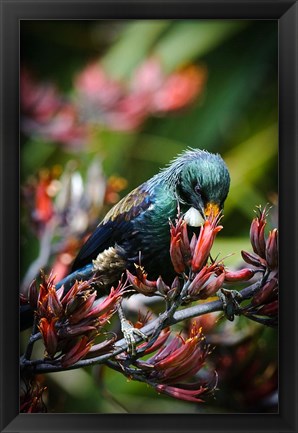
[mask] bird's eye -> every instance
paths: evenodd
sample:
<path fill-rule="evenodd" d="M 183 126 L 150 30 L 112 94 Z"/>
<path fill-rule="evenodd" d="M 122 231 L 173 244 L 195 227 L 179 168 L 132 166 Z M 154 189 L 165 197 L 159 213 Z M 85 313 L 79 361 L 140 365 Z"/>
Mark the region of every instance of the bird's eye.
<path fill-rule="evenodd" d="M 202 194 L 202 190 L 200 185 L 198 183 L 194 188 L 196 194 L 201 195 Z"/>
<path fill-rule="evenodd" d="M 208 202 L 207 197 L 205 193 L 200 184 L 197 184 L 194 188 L 194 190 L 197 196 L 201 197 L 199 198 L 204 202 Z"/>

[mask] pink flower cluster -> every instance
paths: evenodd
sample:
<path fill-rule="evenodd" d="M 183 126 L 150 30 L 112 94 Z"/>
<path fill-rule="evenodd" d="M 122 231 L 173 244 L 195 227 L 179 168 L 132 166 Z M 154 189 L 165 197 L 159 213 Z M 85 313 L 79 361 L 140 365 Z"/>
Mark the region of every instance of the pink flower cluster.
<path fill-rule="evenodd" d="M 76 148 L 80 147 L 86 142 L 87 134 L 87 126 L 80 122 L 78 112 L 74 104 L 73 104 L 61 95 L 57 87 L 52 83 L 38 83 L 32 76 L 27 69 L 22 69 L 20 76 L 20 97 L 21 119 L 21 129 L 26 135 L 35 137 L 46 141 L 57 142 Z"/>
<path fill-rule="evenodd" d="M 206 78 L 206 70 L 201 67 L 191 66 L 168 75 L 163 73 L 161 63 L 156 59 L 150 58 L 140 65 L 133 74 L 130 80 L 126 83 L 114 80 L 107 75 L 98 61 L 90 64 L 76 77 L 75 86 L 83 117 L 88 121 L 102 124 L 113 130 L 126 131 L 133 130 L 139 127 L 149 115 L 162 114 L 178 110 L 188 105 L 202 92 Z"/>
<path fill-rule="evenodd" d="M 98 60 L 87 65 L 74 79 L 74 100 L 62 95 L 53 83 L 38 83 L 24 67 L 21 72 L 21 125 L 24 133 L 48 141 L 60 142 L 73 148 L 80 147 L 87 142 L 91 125 L 98 125 L 117 131 L 132 131 L 140 127 L 150 115 L 159 115 L 179 110 L 189 105 L 200 95 L 204 87 L 207 75 L 205 68 L 192 65 L 167 75 L 163 72 L 161 64 L 157 59 L 150 58 L 140 65 L 126 82 L 114 79 L 108 75 Z"/>

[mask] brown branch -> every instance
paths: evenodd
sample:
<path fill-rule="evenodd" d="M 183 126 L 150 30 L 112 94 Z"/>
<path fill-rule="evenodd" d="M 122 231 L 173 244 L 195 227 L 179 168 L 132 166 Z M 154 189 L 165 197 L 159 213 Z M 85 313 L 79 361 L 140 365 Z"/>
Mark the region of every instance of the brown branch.
<path fill-rule="evenodd" d="M 40 359 L 31 361 L 23 358 L 21 358 L 21 369 L 31 370 L 31 374 L 36 374 L 53 372 L 57 372 L 75 369 L 105 363 L 116 356 L 123 352 L 127 349 L 127 344 L 124 338 L 115 343 L 115 350 L 112 352 L 92 358 L 81 360 L 66 368 L 54 363 Z M 166 322 L 162 320 L 167 319 L 166 312 L 162 313 L 160 317 L 149 323 L 140 330 L 149 337 L 153 334 L 156 328 L 163 322 L 164 327 L 172 325 L 190 318 L 198 317 L 202 315 L 223 310 L 223 305 L 221 301 L 217 300 L 197 305 L 177 311 Z M 262 280 L 260 280 L 240 291 L 242 297 L 240 301 L 250 299 L 259 288 Z"/>

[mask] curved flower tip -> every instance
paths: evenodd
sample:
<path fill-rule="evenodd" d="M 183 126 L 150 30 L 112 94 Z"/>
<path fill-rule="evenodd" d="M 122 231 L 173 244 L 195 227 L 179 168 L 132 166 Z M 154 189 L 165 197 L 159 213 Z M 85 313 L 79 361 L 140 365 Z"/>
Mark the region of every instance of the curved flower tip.
<path fill-rule="evenodd" d="M 96 302 L 94 304 L 88 313 L 85 317 L 87 319 L 98 318 L 96 317 L 103 316 L 99 318 L 102 320 L 108 319 L 115 311 L 117 307 L 119 302 L 123 295 L 126 289 L 126 283 L 123 284 L 120 280 L 116 288 L 112 287 L 108 296 L 100 303 Z"/>
<path fill-rule="evenodd" d="M 90 340 L 87 336 L 83 336 L 83 337 L 79 339 L 73 347 L 62 357 L 61 362 L 62 367 L 66 368 L 67 367 L 74 364 L 81 359 L 86 356 L 92 346 L 94 340 L 90 341 Z"/>
<path fill-rule="evenodd" d="M 210 390 L 200 385 L 199 384 L 197 389 L 186 389 L 182 387 L 172 386 L 163 384 L 159 384 L 155 386 L 155 388 L 158 392 L 165 394 L 177 399 L 192 402 L 199 403 L 203 403 L 204 401 L 200 396 L 207 393 Z"/>
<path fill-rule="evenodd" d="M 191 258 L 191 251 L 190 244 L 187 231 L 187 225 L 185 220 L 181 217 L 176 220 L 175 225 L 170 221 L 170 233 L 171 237 L 170 248 L 170 252 L 171 260 L 176 273 L 184 273 L 186 266 L 189 266 Z"/>
<path fill-rule="evenodd" d="M 241 253 L 242 257 L 245 262 L 258 268 L 260 268 L 264 270 L 266 268 L 267 264 L 266 260 L 257 255 L 258 254 L 247 252 L 242 250 Z"/>
<path fill-rule="evenodd" d="M 225 279 L 224 277 L 225 282 L 236 282 L 247 281 L 252 278 L 255 274 L 255 271 L 252 269 L 248 268 L 244 268 L 239 270 L 233 271 L 226 271 L 225 274 Z"/>
<path fill-rule="evenodd" d="M 275 229 L 269 232 L 268 238 L 266 244 L 266 250 L 265 254 L 267 263 L 270 270 L 271 269 L 272 270 L 277 269 L 278 265 L 278 231 L 275 227 Z"/>
<path fill-rule="evenodd" d="M 205 264 L 209 255 L 214 242 L 216 236 L 218 232 L 222 230 L 223 226 L 218 224 L 221 218 L 220 216 L 213 216 L 206 220 L 204 224 L 201 228 L 194 250 L 191 266 L 193 272 L 198 272 Z"/>
<path fill-rule="evenodd" d="M 253 251 L 261 257 L 265 259 L 265 251 L 266 245 L 264 232 L 267 222 L 266 218 L 268 215 L 268 211 L 266 207 L 262 210 L 261 206 L 258 206 L 256 212 L 257 216 L 253 220 L 251 224 L 250 231 L 250 238 L 253 249 Z"/>
<path fill-rule="evenodd" d="M 266 304 L 276 297 L 277 297 L 278 291 L 278 279 L 275 277 L 273 277 L 264 284 L 254 295 L 252 299 L 252 305 L 256 306 L 260 306 Z"/>
<path fill-rule="evenodd" d="M 278 266 L 278 231 L 276 228 L 269 232 L 268 238 L 265 237 L 265 228 L 267 223 L 266 219 L 268 215 L 268 210 L 266 206 L 262 211 L 261 205 L 256 210 L 257 217 L 253 219 L 250 229 L 250 238 L 252 247 L 254 252 L 250 253 L 243 251 L 241 253 L 244 260 L 248 263 L 258 268 L 263 269 L 276 270 Z"/>
<path fill-rule="evenodd" d="M 137 275 L 136 276 L 127 270 L 126 269 L 127 279 L 128 281 L 137 292 L 142 294 L 146 296 L 152 296 L 156 293 L 157 287 L 157 282 L 155 281 L 151 281 L 147 280 L 147 274 L 142 266 L 137 265 L 135 264 L 136 273 Z"/>
<path fill-rule="evenodd" d="M 150 370 L 149 378 L 158 383 L 164 383 L 174 385 L 180 381 L 190 378 L 200 370 L 203 365 L 208 352 L 208 347 L 205 342 L 205 338 L 202 333 L 202 329 L 198 327 L 196 323 L 194 323 L 189 333 L 189 337 L 185 339 L 179 334 L 172 339 L 169 344 L 162 346 L 155 355 L 148 359 L 144 365 L 146 367 L 153 366 L 155 370 Z"/>
<path fill-rule="evenodd" d="M 57 331 L 55 326 L 58 319 L 56 318 L 52 318 L 48 320 L 48 319 L 44 317 L 40 319 L 40 321 L 38 327 L 43 339 L 47 354 L 51 359 L 55 354 L 57 350 L 58 342 L 58 340 Z"/>
<path fill-rule="evenodd" d="M 177 273 L 183 273 L 188 266 L 191 266 L 193 272 L 198 272 L 204 266 L 210 253 L 215 237 L 219 231 L 224 227 L 218 224 L 222 217 L 220 214 L 215 215 L 210 214 L 208 218 L 204 223 L 200 230 L 200 233 L 198 239 L 194 233 L 190 242 L 187 230 L 187 222 L 181 217 L 176 220 L 175 225 L 170 221 L 170 232 L 171 236 L 170 251 L 171 260 L 174 268 Z"/>

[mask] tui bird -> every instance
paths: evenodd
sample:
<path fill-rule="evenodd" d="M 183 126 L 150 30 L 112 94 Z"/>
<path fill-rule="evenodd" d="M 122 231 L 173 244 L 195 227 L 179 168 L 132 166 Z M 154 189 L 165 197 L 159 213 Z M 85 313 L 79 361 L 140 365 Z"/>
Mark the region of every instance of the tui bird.
<path fill-rule="evenodd" d="M 100 275 L 97 289 L 98 293 L 117 283 L 125 269 L 134 270 L 134 264 L 141 262 L 151 280 L 157 279 L 160 274 L 164 281 L 170 283 L 175 274 L 170 258 L 169 251 L 170 240 L 169 219 L 174 220 L 177 215 L 177 209 L 183 214 L 187 224 L 193 228 L 199 228 L 206 218 L 211 212 L 215 215 L 222 209 L 229 190 L 230 178 L 226 165 L 220 155 L 197 149 L 190 149 L 181 154 L 157 174 L 133 190 L 109 211 L 83 246 L 73 264 L 72 273 L 56 285 L 57 289 L 64 283 L 65 291 L 69 290 L 75 280 L 88 280 L 96 272 Z M 28 312 L 23 311 L 23 319 L 21 314 L 21 323 L 25 328 L 28 323 Z"/>

